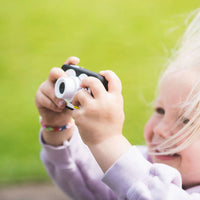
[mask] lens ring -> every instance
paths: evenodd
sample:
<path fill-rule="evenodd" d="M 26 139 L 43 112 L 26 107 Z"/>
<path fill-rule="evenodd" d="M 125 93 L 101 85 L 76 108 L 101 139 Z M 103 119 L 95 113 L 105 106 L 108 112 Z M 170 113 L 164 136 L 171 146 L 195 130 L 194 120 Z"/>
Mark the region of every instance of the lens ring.
<path fill-rule="evenodd" d="M 59 90 L 60 94 L 63 94 L 65 90 L 65 84 L 66 83 L 62 82 L 59 87 Z"/>

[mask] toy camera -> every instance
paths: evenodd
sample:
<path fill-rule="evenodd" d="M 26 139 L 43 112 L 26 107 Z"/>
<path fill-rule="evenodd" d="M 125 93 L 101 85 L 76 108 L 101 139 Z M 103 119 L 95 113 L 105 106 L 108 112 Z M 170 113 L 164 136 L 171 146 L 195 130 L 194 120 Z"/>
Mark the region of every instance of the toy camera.
<path fill-rule="evenodd" d="M 80 86 L 81 81 L 85 78 L 89 76 L 92 76 L 98 78 L 102 83 L 106 89 L 107 91 L 108 84 L 107 80 L 102 76 L 97 73 L 93 72 L 78 66 L 74 65 L 70 65 L 64 64 L 62 67 L 62 68 L 66 73 L 69 76 L 67 77 L 61 77 L 56 81 L 55 88 L 55 93 L 56 97 L 60 98 L 65 100 L 66 104 L 66 107 L 72 110 L 76 108 L 72 103 L 73 98 L 77 91 L 81 89 Z"/>

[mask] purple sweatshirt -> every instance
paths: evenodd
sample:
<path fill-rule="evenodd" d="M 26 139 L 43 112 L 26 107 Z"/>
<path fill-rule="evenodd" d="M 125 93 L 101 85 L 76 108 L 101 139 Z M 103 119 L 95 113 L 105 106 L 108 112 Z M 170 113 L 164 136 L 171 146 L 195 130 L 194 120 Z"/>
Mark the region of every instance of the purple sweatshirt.
<path fill-rule="evenodd" d="M 64 146 L 56 147 L 44 144 L 42 140 L 42 132 L 40 135 L 40 142 L 42 146 L 41 158 L 48 172 L 55 184 L 59 186 L 68 196 L 75 200 L 118 200 L 116 199 L 125 200 L 200 200 L 200 185 L 186 190 L 182 190 L 182 182 L 180 173 L 175 169 L 164 164 L 152 164 L 148 156 L 146 146 L 134 146 L 110 167 L 104 175 L 93 156 L 86 145 L 82 142 L 77 129 L 77 127 L 70 141 L 66 141 L 63 145 Z"/>

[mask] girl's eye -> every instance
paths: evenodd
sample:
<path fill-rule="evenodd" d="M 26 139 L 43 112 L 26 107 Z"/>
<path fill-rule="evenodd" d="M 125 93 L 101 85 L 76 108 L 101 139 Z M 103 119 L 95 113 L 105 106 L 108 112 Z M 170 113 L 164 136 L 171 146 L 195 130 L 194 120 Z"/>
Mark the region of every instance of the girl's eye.
<path fill-rule="evenodd" d="M 184 118 L 183 120 L 183 124 L 187 124 L 190 120 L 188 118 Z"/>
<path fill-rule="evenodd" d="M 159 107 L 154 110 L 159 114 L 164 115 L 165 114 L 165 110 L 163 108 Z"/>

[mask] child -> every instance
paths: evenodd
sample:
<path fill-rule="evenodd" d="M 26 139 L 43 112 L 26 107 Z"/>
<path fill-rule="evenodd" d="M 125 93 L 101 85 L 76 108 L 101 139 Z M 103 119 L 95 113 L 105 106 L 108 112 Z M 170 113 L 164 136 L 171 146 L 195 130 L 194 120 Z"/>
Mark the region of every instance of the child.
<path fill-rule="evenodd" d="M 40 134 L 40 141 L 43 148 L 41 154 L 42 160 L 49 174 L 57 185 L 67 194 L 72 198 L 76 200 L 103 200 L 128 199 L 133 200 L 137 199 L 144 200 L 195 200 L 200 199 L 200 78 L 200 13 L 198 13 L 186 31 L 179 49 L 174 57 L 170 62 L 159 83 L 159 93 L 155 101 L 154 112 L 145 127 L 144 134 L 146 143 L 148 148 L 141 146 L 132 146 L 122 134 L 122 129 L 124 120 L 123 103 L 123 99 L 121 93 L 121 82 L 114 72 L 110 71 L 103 71 L 99 73 L 108 80 L 108 92 L 98 79 L 91 77 L 84 79 L 81 84 L 82 88 L 88 87 L 92 91 L 93 97 L 84 89 L 77 92 L 72 103 L 80 108 L 73 111 L 66 109 L 64 101 L 55 97 L 54 92 L 54 85 L 56 80 L 62 76 L 66 76 L 64 72 L 58 68 L 54 68 L 51 70 L 48 78 L 39 88 L 36 95 L 36 104 L 42 119 L 42 128 Z M 69 64 L 79 64 L 79 58 L 72 57 L 65 62 Z M 58 131 L 55 127 L 64 127 L 64 130 Z M 46 126 L 53 127 L 51 131 Z"/>

